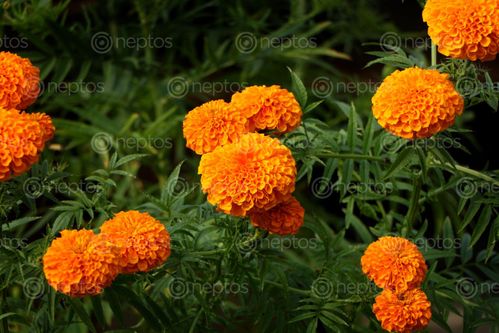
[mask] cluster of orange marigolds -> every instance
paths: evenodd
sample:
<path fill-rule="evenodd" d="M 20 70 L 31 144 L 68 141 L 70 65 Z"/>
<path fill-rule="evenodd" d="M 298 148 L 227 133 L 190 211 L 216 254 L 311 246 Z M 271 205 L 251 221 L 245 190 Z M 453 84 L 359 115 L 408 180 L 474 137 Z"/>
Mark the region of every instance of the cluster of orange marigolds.
<path fill-rule="evenodd" d="M 384 329 L 391 332 L 412 332 L 426 327 L 431 319 L 431 304 L 424 293 L 420 288 L 427 272 L 427 267 L 423 256 L 415 244 L 404 238 L 396 237 L 382 237 L 375 242 L 369 245 L 361 259 L 362 271 L 379 287 L 384 289 L 376 298 L 373 311 Z"/>
<path fill-rule="evenodd" d="M 39 70 L 28 60 L 8 52 L 0 52 L 0 181 L 5 181 L 26 171 L 37 162 L 46 142 L 52 138 L 55 130 L 50 117 L 45 114 L 39 113 L 30 114 L 22 111 L 35 102 L 40 92 L 39 81 L 40 83 Z"/>
<path fill-rule="evenodd" d="M 292 131 L 301 123 L 302 111 L 294 95 L 287 90 L 275 85 L 270 87 L 264 86 L 251 86 L 233 95 L 230 103 L 220 100 L 210 101 L 190 111 L 184 120 L 183 131 L 188 147 L 197 153 L 202 155 L 199 167 L 202 188 L 211 204 L 217 205 L 218 210 L 236 216 L 249 216 L 251 223 L 255 226 L 279 235 L 295 234 L 303 224 L 304 210 L 301 205 L 292 195 L 295 189 L 296 175 L 296 166 L 291 151 L 276 138 L 257 132 L 266 131 L 277 135 Z"/>
<path fill-rule="evenodd" d="M 301 123 L 302 111 L 295 97 L 288 90 L 275 86 L 252 86 L 234 94 L 230 103 L 220 100 L 210 101 L 190 111 L 184 120 L 183 131 L 188 147 L 201 156 L 199 171 L 203 191 L 207 193 L 208 201 L 224 213 L 242 217 L 248 216 L 254 226 L 279 235 L 295 234 L 303 224 L 304 210 L 301 205 L 292 195 L 295 189 L 296 167 L 291 151 L 278 140 L 277 136 L 294 130 Z M 58 291 L 76 297 L 98 294 L 115 279 L 117 275 L 148 271 L 164 263 L 170 254 L 170 236 L 164 225 L 145 212 L 130 211 L 119 213 L 102 225 L 98 235 L 91 230 L 65 230 L 53 241 L 43 258 L 44 271 L 49 284 Z M 456 116 L 463 112 L 464 102 L 447 75 L 435 69 L 423 69 L 414 67 L 392 73 L 384 81 L 372 99 L 373 113 L 380 125 L 393 134 L 408 139 L 425 138 L 444 130 L 453 124 Z M 362 271 L 383 291 L 376 298 L 373 311 L 384 329 L 395 332 L 410 332 L 426 327 L 431 317 L 431 305 L 421 288 L 427 269 L 423 256 L 414 244 L 403 238 L 395 237 L 382 237 L 367 248 L 361 260 Z M 26 171 L 37 162 L 46 142 L 53 137 L 55 129 L 49 116 L 40 113 L 30 114 L 23 111 L 34 102 L 39 94 L 39 70 L 28 60 L 7 52 L 0 52 L 0 181 L 5 181 Z M 422 17 L 429 27 L 428 33 L 442 54 L 455 58 L 486 61 L 494 59 L 499 51 L 499 0 L 427 0 Z"/>
<path fill-rule="evenodd" d="M 98 294 L 106 287 L 120 274 L 129 274 L 148 271 L 157 267 L 165 262 L 170 254 L 170 235 L 162 223 L 148 214 L 132 210 L 118 213 L 111 219 L 104 222 L 100 229 L 100 233 L 96 234 L 91 230 L 65 230 L 61 232 L 61 236 L 53 241 L 43 258 L 43 266 L 45 275 L 48 282 L 54 289 L 73 297 L 79 297 Z"/>

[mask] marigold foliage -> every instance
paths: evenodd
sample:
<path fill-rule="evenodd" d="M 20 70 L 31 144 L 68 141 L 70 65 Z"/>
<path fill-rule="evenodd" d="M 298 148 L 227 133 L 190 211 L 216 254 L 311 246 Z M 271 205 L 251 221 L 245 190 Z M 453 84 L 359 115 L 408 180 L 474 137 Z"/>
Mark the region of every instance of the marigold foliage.
<path fill-rule="evenodd" d="M 36 100 L 40 92 L 40 76 L 39 69 L 33 65 L 29 59 L 22 58 L 9 52 L 0 52 L 0 107 L 7 109 L 15 109 L 24 110 Z"/>
<path fill-rule="evenodd" d="M 117 246 L 120 250 L 120 259 L 121 273 L 127 273 L 144 272 L 149 271 L 164 263 L 170 254 L 170 236 L 164 225 L 159 221 L 151 216 L 150 214 L 132 210 L 118 213 L 111 219 L 105 222 L 101 227 L 101 235 L 105 236 L 108 242 Z"/>
<path fill-rule="evenodd" d="M 406 139 L 424 138 L 429 137 L 448 128 L 454 124 L 455 117 L 462 114 L 464 107 L 464 101 L 454 87 L 447 74 L 442 74 L 436 70 L 413 67 L 402 71 L 398 70 L 387 76 L 372 99 L 372 109 L 374 116 L 382 127 L 393 134 Z"/>
<path fill-rule="evenodd" d="M 494 60 L 499 50 L 499 0 L 428 0 L 423 11 L 423 19 L 428 25 L 428 33 L 433 41 L 438 47 L 439 52 L 452 58 L 487 61 Z"/>
<path fill-rule="evenodd" d="M 293 94 L 277 85 L 268 86 L 252 86 L 245 88 L 242 92 L 238 92 L 233 95 L 231 101 L 231 106 L 238 110 L 249 119 L 251 129 L 262 130 L 276 130 L 282 133 L 289 132 L 298 127 L 301 121 L 302 111 L 300 106 Z"/>
<path fill-rule="evenodd" d="M 425 277 L 427 270 L 427 266 L 423 256 L 415 244 L 404 238 L 403 237 L 382 237 L 368 246 L 361 259 L 361 264 L 363 272 L 380 288 L 388 288 L 399 292 L 403 292 L 409 289 L 420 287 Z"/>
<path fill-rule="evenodd" d="M 382 328 L 390 332 L 410 333 L 424 328 L 428 325 L 432 316 L 431 309 L 431 304 L 426 295 L 421 289 L 412 289 L 400 294 L 395 293 L 389 289 L 385 289 L 377 296 L 373 307 L 373 311 L 377 318 L 381 323 Z"/>
<path fill-rule="evenodd" d="M 237 141 L 241 135 L 249 131 L 249 123 L 247 118 L 242 116 L 238 110 L 233 108 L 223 100 L 214 100 L 195 108 L 187 114 L 183 124 L 183 131 L 188 147 L 200 155 L 213 151 L 216 147 Z"/>
<path fill-rule="evenodd" d="M 105 241 L 100 235 L 95 235 L 93 231 L 89 230 L 63 230 L 59 238 L 54 240 L 43 257 L 43 267 L 46 278 L 49 284 L 58 291 L 73 297 L 81 297 L 89 295 L 95 295 L 101 293 L 104 288 L 110 285 L 119 272 L 118 257 L 119 249 Z"/>
<path fill-rule="evenodd" d="M 254 226 L 261 228 L 275 234 L 283 235 L 296 234 L 304 222 L 304 209 L 296 198 L 292 197 L 280 203 L 274 207 L 266 211 L 264 210 L 252 210 L 249 214 L 251 222 Z"/>
<path fill-rule="evenodd" d="M 208 200 L 212 205 L 217 205 L 219 210 L 225 213 L 237 216 L 246 216 L 247 212 L 253 208 L 268 210 L 289 197 L 294 190 L 296 177 L 296 165 L 290 150 L 276 139 L 257 133 L 249 133 L 242 136 L 238 142 L 216 148 L 213 152 L 203 155 L 201 159 L 198 172 L 201 176 L 201 183 L 203 191 L 208 194 Z"/>
<path fill-rule="evenodd" d="M 0 108 L 0 181 L 4 181 L 21 174 L 27 171 L 34 164 L 38 161 L 39 157 L 45 146 L 45 143 L 53 137 L 55 129 L 49 116 L 45 114 L 36 113 L 30 114 L 11 109 L 4 109 Z"/>

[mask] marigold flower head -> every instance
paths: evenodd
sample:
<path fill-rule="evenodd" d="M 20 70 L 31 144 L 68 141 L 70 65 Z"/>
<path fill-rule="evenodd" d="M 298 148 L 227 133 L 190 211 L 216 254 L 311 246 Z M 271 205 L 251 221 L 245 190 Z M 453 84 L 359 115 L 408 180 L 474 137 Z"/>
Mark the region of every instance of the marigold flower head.
<path fill-rule="evenodd" d="M 395 293 L 389 289 L 384 289 L 381 294 L 377 296 L 373 307 L 373 311 L 377 318 L 381 323 L 383 329 L 390 332 L 409 333 L 425 328 L 428 325 L 432 315 L 431 310 L 431 304 L 424 292 L 420 289 L 412 289 L 400 294 Z"/>
<path fill-rule="evenodd" d="M 55 130 L 50 117 L 44 114 L 29 114 L 12 109 L 5 110 L 0 107 L 0 181 L 4 181 L 21 174 L 27 171 L 31 166 L 37 162 L 46 142 L 52 138 Z"/>
<path fill-rule="evenodd" d="M 402 71 L 396 71 L 387 77 L 376 92 L 372 99 L 373 113 L 380 125 L 393 134 L 403 138 L 411 139 L 429 137 L 452 126 L 456 116 L 462 114 L 464 106 L 464 101 L 454 87 L 447 74 L 442 74 L 436 70 L 415 68 L 406 69 Z"/>
<path fill-rule="evenodd" d="M 154 269 L 166 261 L 170 254 L 170 235 L 162 223 L 147 213 L 132 210 L 118 213 L 111 219 L 105 222 L 101 227 L 101 235 L 105 236 L 108 241 L 120 248 L 120 264 L 122 268 L 122 273 L 126 273 L 145 272 Z"/>
<path fill-rule="evenodd" d="M 291 196 L 290 198 L 278 204 L 274 207 L 268 210 L 253 210 L 249 212 L 251 223 L 255 226 L 263 229 L 275 234 L 285 235 L 296 234 L 304 222 L 304 209 L 298 200 Z"/>
<path fill-rule="evenodd" d="M 187 142 L 187 147 L 193 150 L 200 155 L 213 151 L 216 147 L 237 141 L 241 135 L 249 131 L 249 123 L 247 118 L 242 116 L 238 110 L 233 108 L 223 100 L 214 100 L 195 108 L 187 114 L 183 124 L 183 132 Z"/>
<path fill-rule="evenodd" d="M 95 235 L 93 231 L 89 230 L 63 230 L 59 238 L 54 240 L 43 257 L 43 267 L 46 278 L 49 284 L 58 291 L 73 297 L 80 297 L 99 294 L 106 287 L 110 285 L 119 272 L 118 257 L 119 249 L 106 243 L 99 235 Z"/>
<path fill-rule="evenodd" d="M 231 101 L 231 105 L 238 110 L 250 120 L 250 129 L 265 130 L 276 130 L 282 133 L 289 132 L 298 127 L 301 121 L 302 111 L 299 104 L 292 93 L 276 84 L 271 86 L 252 86 L 245 88 L 242 92 L 238 92 L 233 95 Z"/>
<path fill-rule="evenodd" d="M 249 133 L 242 136 L 237 142 L 216 148 L 213 152 L 203 155 L 201 159 L 198 172 L 201 176 L 201 183 L 203 191 L 208 194 L 208 200 L 212 205 L 217 205 L 219 210 L 225 213 L 237 216 L 246 216 L 247 212 L 254 208 L 268 210 L 289 197 L 294 190 L 296 175 L 296 165 L 290 150 L 276 139 L 257 133 Z"/>
<path fill-rule="evenodd" d="M 40 92 L 39 84 L 40 80 L 39 69 L 31 64 L 29 59 L 22 58 L 9 52 L 0 52 L 0 107 L 7 109 L 15 109 L 24 110 L 36 100 Z"/>
<path fill-rule="evenodd" d="M 438 47 L 439 52 L 447 56 L 454 58 L 485 61 L 494 60 L 499 50 L 499 0 L 428 0 L 423 11 L 423 19 L 428 25 L 428 33 L 432 40 Z"/>
<path fill-rule="evenodd" d="M 361 264 L 363 272 L 380 288 L 388 288 L 399 292 L 403 292 L 408 289 L 420 287 L 425 277 L 427 270 L 427 266 L 423 256 L 415 244 L 404 238 L 387 236 L 389 237 L 382 237 L 368 246 L 361 259 Z"/>

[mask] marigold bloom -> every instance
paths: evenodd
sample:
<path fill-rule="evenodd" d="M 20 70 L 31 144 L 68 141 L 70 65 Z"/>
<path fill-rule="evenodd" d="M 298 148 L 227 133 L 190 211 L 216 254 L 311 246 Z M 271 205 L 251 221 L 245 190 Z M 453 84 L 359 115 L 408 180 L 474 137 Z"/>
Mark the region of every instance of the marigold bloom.
<path fill-rule="evenodd" d="M 32 104 L 37 98 L 40 92 L 39 84 L 40 80 L 39 69 L 31 64 L 29 59 L 22 58 L 9 52 L 0 52 L 0 107 L 7 109 L 16 109 L 23 110 Z"/>
<path fill-rule="evenodd" d="M 431 304 L 424 292 L 419 289 L 411 289 L 402 294 L 398 294 L 388 289 L 384 289 L 381 294 L 377 296 L 373 307 L 373 311 L 377 318 L 381 323 L 382 328 L 387 331 L 391 332 L 410 333 L 424 328 L 428 325 L 432 315 L 431 310 Z"/>
<path fill-rule="evenodd" d="M 296 234 L 304 222 L 304 209 L 298 200 L 291 196 L 289 199 L 278 204 L 274 207 L 268 210 L 254 210 L 249 212 L 251 223 L 255 226 L 263 229 L 275 234 L 285 235 Z"/>
<path fill-rule="evenodd" d="M 4 181 L 21 174 L 27 171 L 31 166 L 37 162 L 46 142 L 52 138 L 55 130 L 50 117 L 44 114 L 29 114 L 12 109 L 6 110 L 0 108 L 0 181 Z"/>
<path fill-rule="evenodd" d="M 105 236 L 108 241 L 121 249 L 120 259 L 120 264 L 122 267 L 122 273 L 126 273 L 145 272 L 153 269 L 165 262 L 170 254 L 170 235 L 162 223 L 147 213 L 132 210 L 118 213 L 111 219 L 105 222 L 101 227 L 101 235 Z"/>
<path fill-rule="evenodd" d="M 403 292 L 408 289 L 420 287 L 425 277 L 427 270 L 427 266 L 423 256 L 415 244 L 404 238 L 398 237 L 382 237 L 370 244 L 365 251 L 361 259 L 361 264 L 363 272 L 380 288 L 389 288 L 398 292 Z"/>
<path fill-rule="evenodd" d="M 403 138 L 411 139 L 429 137 L 452 126 L 456 116 L 462 114 L 464 106 L 464 101 L 454 87 L 447 74 L 440 73 L 436 70 L 413 68 L 409 68 L 402 71 L 396 71 L 387 77 L 383 82 L 372 99 L 373 113 L 380 125 L 393 134 Z"/>
<path fill-rule="evenodd" d="M 423 11 L 423 19 L 428 25 L 428 33 L 433 41 L 438 47 L 439 52 L 452 58 L 467 59 L 474 61 L 478 59 L 484 61 L 494 60 L 499 50 L 499 0 L 428 0 Z"/>
<path fill-rule="evenodd" d="M 296 174 L 295 162 L 290 150 L 276 139 L 257 133 L 249 133 L 242 136 L 238 142 L 219 147 L 212 152 L 202 156 L 198 172 L 201 176 L 201 183 L 203 191 L 208 194 L 208 200 L 212 205 L 217 205 L 219 210 L 225 213 L 237 216 L 245 216 L 248 211 L 254 208 L 268 210 L 289 197 L 294 190 Z"/>
<path fill-rule="evenodd" d="M 241 92 L 237 92 L 232 96 L 231 105 L 238 110 L 250 120 L 250 127 L 259 130 L 276 130 L 282 133 L 289 132 L 298 127 L 301 121 L 302 111 L 299 104 L 292 93 L 284 89 L 277 85 L 269 86 L 251 86 L 246 88 Z"/>
<path fill-rule="evenodd" d="M 241 135 L 249 131 L 249 124 L 248 119 L 244 117 L 235 109 L 230 107 L 229 103 L 222 100 L 214 100 L 197 107 L 188 113 L 183 124 L 183 132 L 187 142 L 187 147 L 193 150 L 200 155 L 213 151 L 218 146 L 237 141 Z"/>
<path fill-rule="evenodd" d="M 58 291 L 73 297 L 80 297 L 98 294 L 106 287 L 110 285 L 119 272 L 118 257 L 119 249 L 110 245 L 104 241 L 99 235 L 95 235 L 92 230 L 65 230 L 61 232 L 61 236 L 53 241 L 43 258 L 43 267 L 46 278 L 51 286 Z"/>

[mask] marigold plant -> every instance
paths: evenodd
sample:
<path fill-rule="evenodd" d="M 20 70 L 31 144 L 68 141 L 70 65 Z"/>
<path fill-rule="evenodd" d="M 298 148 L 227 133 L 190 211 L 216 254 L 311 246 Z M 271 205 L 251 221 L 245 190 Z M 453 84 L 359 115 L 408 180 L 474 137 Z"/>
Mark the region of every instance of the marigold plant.
<path fill-rule="evenodd" d="M 233 95 L 231 101 L 231 106 L 249 119 L 250 123 L 250 127 L 259 130 L 276 130 L 282 133 L 290 132 L 300 125 L 302 115 L 302 111 L 299 104 L 292 93 L 276 84 L 271 86 L 252 86 L 245 88 L 242 92 L 238 92 Z"/>
<path fill-rule="evenodd" d="M 101 227 L 101 234 L 108 242 L 117 246 L 120 250 L 119 261 L 122 273 L 126 273 L 145 272 L 153 269 L 164 263 L 170 255 L 170 235 L 163 224 L 148 213 L 131 210 L 117 213 L 113 218 L 105 222 Z"/>
<path fill-rule="evenodd" d="M 472 0 L 468 1 L 458 0 L 428 0 L 423 11 L 423 19 L 428 25 L 428 33 L 434 43 L 438 45 L 439 52 L 452 58 L 487 61 L 494 60 L 499 50 L 499 1 L 495 0 Z"/>
<path fill-rule="evenodd" d="M 119 263 L 119 248 L 111 245 L 97 234 L 96 236 L 92 230 L 63 230 L 60 237 L 56 238 L 52 243 L 43 257 L 43 269 L 48 283 L 56 290 L 73 297 L 81 297 L 89 295 L 95 295 L 101 293 L 104 288 L 110 285 L 119 272 L 120 268 Z"/>
<path fill-rule="evenodd" d="M 426 295 L 421 289 L 412 289 L 400 294 L 392 291 L 389 289 L 385 289 L 377 296 L 373 307 L 373 311 L 377 318 L 380 322 L 383 329 L 389 332 L 406 333 L 414 332 L 425 328 L 429 323 L 432 316 L 431 309 L 431 304 Z"/>
<path fill-rule="evenodd" d="M 211 204 L 216 205 L 220 211 L 237 216 L 246 216 L 247 212 L 253 208 L 268 210 L 289 197 L 294 190 L 295 186 L 296 170 L 295 161 L 290 150 L 276 139 L 257 133 L 249 133 L 242 136 L 238 142 L 216 148 L 213 152 L 203 155 L 201 159 L 198 172 L 201 176 L 201 183 L 203 191 L 208 194 L 208 200 Z"/>
<path fill-rule="evenodd" d="M 398 70 L 387 76 L 372 98 L 372 111 L 379 124 L 394 135 L 407 139 L 426 138 L 444 130 L 453 125 L 456 117 L 462 114 L 464 106 L 464 101 L 454 87 L 447 74 L 442 74 L 436 70 L 413 67 L 400 71 Z"/>
<path fill-rule="evenodd" d="M 47 141 L 53 137 L 55 129 L 49 116 L 45 114 L 30 114 L 12 109 L 4 109 L 0 108 L 0 181 L 4 181 L 21 174 L 25 172 L 34 164 L 38 161 L 40 154 L 43 150 Z"/>
<path fill-rule="evenodd" d="M 39 69 L 31 64 L 30 60 L 9 52 L 0 52 L 0 107 L 6 109 L 15 109 L 24 110 L 36 100 L 40 92 L 40 76 Z"/>
<path fill-rule="evenodd" d="M 382 237 L 368 246 L 361 259 L 361 264 L 363 272 L 380 288 L 386 288 L 402 292 L 412 288 L 416 288 L 420 286 L 425 278 L 427 267 L 423 256 L 415 244 L 404 238 L 387 236 L 389 237 Z"/>
<path fill-rule="evenodd" d="M 275 234 L 283 235 L 296 234 L 304 222 L 304 216 L 305 212 L 299 201 L 293 197 L 290 198 L 280 203 L 274 207 L 268 210 L 253 209 L 249 213 L 251 223 L 255 226 Z"/>

